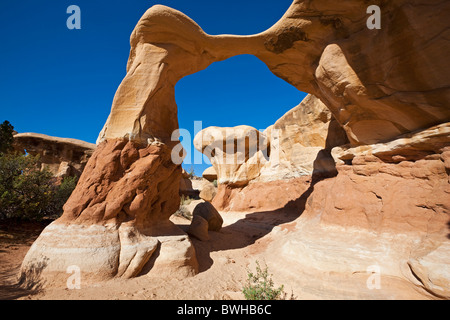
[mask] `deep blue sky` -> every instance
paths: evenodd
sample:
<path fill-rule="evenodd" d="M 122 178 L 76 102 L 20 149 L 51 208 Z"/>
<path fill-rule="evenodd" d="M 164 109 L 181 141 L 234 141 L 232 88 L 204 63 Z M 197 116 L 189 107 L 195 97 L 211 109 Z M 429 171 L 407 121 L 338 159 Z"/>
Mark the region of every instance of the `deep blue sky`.
<path fill-rule="evenodd" d="M 0 121 L 9 120 L 18 132 L 35 132 L 54 136 L 74 138 L 94 143 L 109 114 L 113 97 L 126 72 L 126 65 L 130 49 L 129 40 L 132 30 L 143 13 L 154 4 L 163 4 L 179 10 L 191 17 L 209 34 L 254 34 L 266 30 L 279 20 L 291 4 L 292 0 L 232 0 L 222 1 L 200 0 L 161 0 L 157 1 L 123 0 L 102 1 L 98 0 L 44 0 L 1 0 L 0 5 L 0 95 Z M 253 56 L 241 56 L 211 65 L 208 69 L 183 79 L 177 84 L 176 91 L 180 128 L 194 131 L 194 121 L 203 121 L 203 128 L 210 126 L 235 126 L 245 124 L 261 129 L 265 129 L 302 100 L 305 95 L 271 73 L 263 63 Z M 68 5 L 78 5 L 81 9 L 81 30 L 69 30 L 66 26 L 66 21 L 69 16 L 66 12 Z M 208 165 L 195 165 L 196 174 L 200 175 Z"/>

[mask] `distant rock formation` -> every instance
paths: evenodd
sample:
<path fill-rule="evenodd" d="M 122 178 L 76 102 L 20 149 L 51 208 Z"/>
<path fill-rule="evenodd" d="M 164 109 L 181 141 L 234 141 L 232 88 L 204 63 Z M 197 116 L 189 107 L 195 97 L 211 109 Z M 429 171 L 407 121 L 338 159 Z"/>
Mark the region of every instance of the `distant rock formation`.
<path fill-rule="evenodd" d="M 344 131 L 324 104 L 316 96 L 308 95 L 300 105 L 289 111 L 273 125 L 262 132 L 247 126 L 241 126 L 233 128 L 223 128 L 213 127 L 207 128 L 198 133 L 194 140 L 194 145 L 197 150 L 208 156 L 216 172 L 219 185 L 231 187 L 242 187 L 247 185 L 251 182 L 265 182 L 297 178 L 314 174 L 327 174 L 335 172 L 335 162 L 330 154 L 333 147 L 349 144 Z"/>
<path fill-rule="evenodd" d="M 97 145 L 79 140 L 53 137 L 41 134 L 31 133 L 19 133 L 14 135 L 14 141 L 13 146 L 15 150 L 22 153 L 26 152 L 34 156 L 39 155 L 39 161 L 41 164 L 41 169 L 47 169 L 56 177 L 76 176 L 80 177 L 89 159 L 92 155 Z"/>
<path fill-rule="evenodd" d="M 97 148 L 87 164 L 76 189 L 65 206 L 63 216 L 45 229 L 29 251 L 22 265 L 22 278 L 39 276 L 51 284 L 66 286 L 67 267 L 75 265 L 81 267 L 84 283 L 120 277 L 129 278 L 145 272 L 155 273 L 161 277 L 185 277 L 198 272 L 195 250 L 186 233 L 170 222 L 169 218 L 179 207 L 180 161 L 176 161 L 179 143 L 174 133 L 178 128 L 175 85 L 181 78 L 207 68 L 210 64 L 241 54 L 251 54 L 263 61 L 273 73 L 302 91 L 310 93 L 323 102 L 346 133 L 349 145 L 334 155 L 345 164 L 337 164 L 334 178 L 322 181 L 312 174 L 310 186 L 303 192 L 295 195 L 294 207 L 304 220 L 332 225 L 319 234 L 308 224 L 290 227 L 292 237 L 281 237 L 274 245 L 274 252 L 282 252 L 282 262 L 293 261 L 304 267 L 303 272 L 323 275 L 318 295 L 324 297 L 331 292 L 343 292 L 347 289 L 357 296 L 363 289 L 347 279 L 360 279 L 367 265 L 379 263 L 388 280 L 404 271 L 400 289 L 413 291 L 420 287 L 428 294 L 440 297 L 449 297 L 448 251 L 447 224 L 449 218 L 447 152 L 444 148 L 408 163 L 390 164 L 380 163 L 372 157 L 364 157 L 364 166 L 358 166 L 362 160 L 352 155 L 358 146 L 363 151 L 399 138 L 449 122 L 450 66 L 447 62 L 450 3 L 445 1 L 417 1 L 395 0 L 382 2 L 383 26 L 379 31 L 367 28 L 367 1 L 357 0 L 342 2 L 319 0 L 315 1 L 294 1 L 282 19 L 265 32 L 250 36 L 208 35 L 192 20 L 178 11 L 159 5 L 150 8 L 139 21 L 131 36 L 131 49 L 126 76 L 115 95 L 110 115 L 99 136 Z M 220 182 L 239 186 L 247 184 L 262 172 L 263 160 L 256 152 L 256 163 L 247 162 L 252 158 L 246 151 L 240 155 L 248 164 L 245 174 L 226 166 L 217 170 Z M 295 164 L 298 152 L 285 159 Z M 335 275 L 340 282 L 328 280 Z M 360 227 L 369 230 L 358 234 Z M 290 129 L 286 126 L 285 133 L 290 136 Z M 326 139 L 310 139 L 323 143 Z M 407 228 L 410 222 L 418 227 Z M 408 171 L 414 176 L 408 180 Z M 399 169 L 410 166 L 405 172 Z M 424 147 L 416 144 L 416 150 Z"/>
<path fill-rule="evenodd" d="M 202 175 L 203 178 L 211 182 L 217 181 L 218 179 L 217 173 L 214 167 L 210 167 L 206 169 L 205 169 Z"/>
<path fill-rule="evenodd" d="M 208 156 L 217 174 L 218 183 L 237 186 L 243 186 L 248 184 L 252 180 L 259 176 L 260 171 L 262 167 L 267 161 L 266 151 L 268 144 L 266 137 L 260 131 L 248 126 L 239 126 L 234 128 L 226 128 L 210 127 L 198 133 L 194 140 L 194 145 L 196 149 Z"/>
<path fill-rule="evenodd" d="M 193 198 L 195 199 L 199 198 L 200 191 L 195 189 L 194 188 L 190 175 L 183 169 L 182 171 L 182 175 L 180 181 L 180 187 L 179 192 L 180 196 L 189 198 Z"/>
<path fill-rule="evenodd" d="M 266 134 L 270 142 L 270 159 L 261 170 L 258 181 L 273 181 L 300 177 L 315 174 L 325 174 L 335 172 L 335 167 L 334 162 L 331 156 L 331 151 L 334 147 L 347 144 L 348 140 L 345 132 L 325 105 L 319 99 L 312 95 L 308 95 L 300 105 L 289 111 L 272 126 L 268 129 Z"/>

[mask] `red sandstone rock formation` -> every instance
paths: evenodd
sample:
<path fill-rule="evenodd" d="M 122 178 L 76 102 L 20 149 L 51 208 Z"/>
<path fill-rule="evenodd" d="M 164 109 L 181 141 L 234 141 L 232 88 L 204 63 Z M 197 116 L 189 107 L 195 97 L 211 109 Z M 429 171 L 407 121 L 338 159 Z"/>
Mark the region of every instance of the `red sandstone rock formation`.
<path fill-rule="evenodd" d="M 115 277 L 132 277 L 149 268 L 162 276 L 187 275 L 196 272 L 195 252 L 186 234 L 170 223 L 168 218 L 176 209 L 179 203 L 178 191 L 181 168 L 171 160 L 176 138 L 171 135 L 178 127 L 174 88 L 179 79 L 208 67 L 211 63 L 241 54 L 253 54 L 266 63 L 272 72 L 301 90 L 311 93 L 324 103 L 347 133 L 351 148 L 371 144 L 385 143 L 398 137 L 448 122 L 450 118 L 448 103 L 450 95 L 449 68 L 445 54 L 449 51 L 448 32 L 450 3 L 422 0 L 411 3 L 405 0 L 382 2 L 383 26 L 382 30 L 369 30 L 366 25 L 367 1 L 355 0 L 337 4 L 330 0 L 315 1 L 295 1 L 282 19 L 270 29 L 260 34 L 249 36 L 209 36 L 190 19 L 178 11 L 162 6 L 155 6 L 148 10 L 138 23 L 131 37 L 131 51 L 126 76 L 116 94 L 110 115 L 99 137 L 99 146 L 89 162 L 74 193 L 66 205 L 64 215 L 46 229 L 32 247 L 23 262 L 22 275 L 26 278 L 36 274 L 50 281 L 65 280 L 67 268 L 72 265 L 80 266 L 84 279 L 106 280 Z M 445 173 L 441 170 L 448 159 L 440 151 L 412 164 L 385 165 L 376 163 L 375 169 L 370 163 L 362 169 L 368 176 L 344 171 L 334 179 L 332 185 L 317 183 L 308 201 L 312 219 L 335 224 L 340 231 L 335 234 L 353 241 L 358 238 L 346 227 L 364 227 L 381 232 L 389 230 L 389 239 L 399 246 L 393 251 L 378 250 L 369 239 L 361 255 L 353 255 L 353 251 L 343 253 L 335 239 L 312 237 L 310 242 L 304 242 L 308 224 L 301 226 L 302 233 L 289 243 L 281 243 L 284 254 L 305 267 L 318 260 L 317 269 L 325 274 L 358 272 L 371 258 L 371 248 L 380 253 L 375 262 L 386 259 L 390 275 L 398 275 L 398 254 L 412 247 L 401 242 L 393 233 L 412 222 L 426 238 L 407 258 L 412 274 L 423 287 L 438 296 L 447 296 L 449 274 L 441 267 L 448 257 L 448 242 L 443 241 L 442 235 L 448 215 L 447 197 L 448 165 Z M 431 202 L 416 202 L 423 187 Z M 363 204 L 352 207 L 345 199 L 353 199 Z M 325 258 L 335 243 L 332 260 Z M 357 160 L 349 170 L 358 170 Z M 410 180 L 404 177 L 409 171 L 414 178 Z M 399 170 L 402 166 L 410 166 L 406 172 Z M 331 211 L 323 212 L 323 202 Z M 380 190 L 379 183 L 390 182 Z M 442 156 L 445 162 L 434 158 Z M 320 266 L 325 259 L 327 267 Z M 307 256 L 311 261 L 300 259 Z"/>

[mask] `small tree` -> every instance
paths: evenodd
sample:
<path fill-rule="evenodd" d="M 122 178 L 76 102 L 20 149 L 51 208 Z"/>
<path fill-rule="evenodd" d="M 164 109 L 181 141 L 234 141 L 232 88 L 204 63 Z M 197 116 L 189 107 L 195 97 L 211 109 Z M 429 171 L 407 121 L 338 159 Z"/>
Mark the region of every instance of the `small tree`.
<path fill-rule="evenodd" d="M 243 292 L 246 300 L 279 300 L 284 299 L 286 295 L 284 292 L 284 285 L 276 289 L 274 287 L 274 283 L 269 273 L 267 265 L 263 268 L 261 268 L 260 263 L 256 260 L 256 274 L 248 271 L 247 285 L 243 288 Z"/>
<path fill-rule="evenodd" d="M 40 220 L 44 218 L 57 218 L 62 212 L 63 206 L 75 188 L 77 181 L 76 177 L 66 177 L 59 186 L 55 184 L 55 180 L 52 174 L 47 170 L 40 170 L 39 165 L 39 156 L 24 155 L 13 152 L 13 136 L 14 128 L 7 120 L 0 125 L 0 219 L 36 220 Z"/>
<path fill-rule="evenodd" d="M 12 154 L 4 154 L 0 156 L 0 217 L 6 218 L 38 220 L 44 217 L 47 209 L 50 204 L 53 190 L 51 181 L 52 177 L 51 173 L 47 171 L 40 171 L 37 167 L 37 157 Z"/>
<path fill-rule="evenodd" d="M 193 166 L 192 165 L 188 174 L 190 179 L 196 178 L 195 177 L 195 170 Z"/>
<path fill-rule="evenodd" d="M 65 178 L 59 186 L 55 185 L 53 176 L 49 171 L 45 170 L 41 171 L 38 167 L 38 156 L 34 157 L 30 155 L 10 154 L 0 154 L 0 219 L 35 220 L 40 220 L 44 218 L 57 218 L 62 212 L 62 208 L 65 203 L 76 186 L 76 178 Z"/>
<path fill-rule="evenodd" d="M 53 186 L 51 201 L 47 210 L 47 214 L 49 217 L 53 217 L 57 218 L 61 215 L 63 211 L 63 207 L 69 198 L 76 187 L 78 181 L 78 177 L 72 177 L 68 176 L 70 177 L 65 177 L 59 186 Z"/>
<path fill-rule="evenodd" d="M 10 123 L 9 121 L 4 121 L 0 126 L 0 153 L 6 153 L 12 151 L 12 146 L 14 139 L 13 135 L 14 129 L 14 128 Z"/>

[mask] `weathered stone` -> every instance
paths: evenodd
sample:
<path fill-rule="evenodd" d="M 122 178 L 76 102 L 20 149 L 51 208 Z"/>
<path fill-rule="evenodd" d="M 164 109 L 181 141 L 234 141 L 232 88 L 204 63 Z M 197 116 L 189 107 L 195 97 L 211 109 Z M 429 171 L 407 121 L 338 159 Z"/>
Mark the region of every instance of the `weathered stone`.
<path fill-rule="evenodd" d="M 131 49 L 126 76 L 115 95 L 110 115 L 98 139 L 98 147 L 86 166 L 76 189 L 65 206 L 63 216 L 43 232 L 27 255 L 22 266 L 22 274 L 26 276 L 37 270 L 48 279 L 65 278 L 68 265 L 80 265 L 89 274 L 101 280 L 117 276 L 133 276 L 144 265 L 143 270 L 163 276 L 191 275 L 197 271 L 195 252 L 185 233 L 169 222 L 169 218 L 179 207 L 179 184 L 181 172 L 178 141 L 172 135 L 178 128 L 175 85 L 181 78 L 204 69 L 214 62 L 221 61 L 240 54 L 252 54 L 264 62 L 272 72 L 302 91 L 311 93 L 325 104 L 345 131 L 352 147 L 388 142 L 400 136 L 433 127 L 450 121 L 450 86 L 448 80 L 450 68 L 445 55 L 450 51 L 449 32 L 449 2 L 419 0 L 412 4 L 402 0 L 383 2 L 383 27 L 379 30 L 367 29 L 367 1 L 354 0 L 338 4 L 330 0 L 294 1 L 284 17 L 267 31 L 252 36 L 208 35 L 192 20 L 178 11 L 159 5 L 151 7 L 139 21 L 131 36 Z M 448 217 L 448 175 L 443 162 L 441 167 L 433 160 L 413 163 L 411 172 L 400 170 L 402 163 L 392 167 L 372 163 L 370 169 L 340 171 L 333 184 L 320 187 L 320 183 L 314 184 L 314 201 L 310 202 L 313 221 L 334 223 L 342 232 L 312 233 L 311 240 L 305 235 L 314 228 L 304 230 L 290 243 L 283 243 L 281 253 L 292 257 L 307 270 L 314 265 L 326 275 L 334 274 L 357 275 L 366 264 L 380 261 L 388 276 L 399 276 L 399 259 L 408 258 L 419 279 L 428 279 L 425 288 L 443 288 L 432 292 L 447 297 L 448 280 L 445 273 L 435 271 L 441 264 L 434 261 L 446 259 L 448 250 L 440 250 L 434 255 L 429 251 L 413 257 L 407 255 L 411 247 L 388 234 L 388 242 L 378 242 L 380 250 L 371 250 L 371 237 L 366 245 L 358 246 L 358 232 L 352 233 L 348 226 L 353 226 L 357 230 L 368 224 L 370 232 L 394 230 L 395 235 L 406 230 L 420 231 L 426 238 L 447 223 Z M 257 156 L 254 163 L 232 179 L 223 182 L 245 185 L 259 175 L 265 157 Z M 67 228 L 94 228 L 86 234 L 73 238 Z M 400 172 L 401 177 L 385 179 L 388 172 Z M 148 238 L 157 238 L 161 245 L 153 253 L 154 241 Z M 395 250 L 385 251 L 388 243 L 399 245 Z M 142 239 L 144 246 L 134 248 L 136 239 Z M 354 255 L 355 246 L 363 253 Z M 334 288 L 345 289 L 341 283 Z M 243 159 L 250 159 L 244 151 Z M 336 235 L 328 239 L 322 235 Z M 413 180 L 404 179 L 410 174 Z"/>
<path fill-rule="evenodd" d="M 208 229 L 211 231 L 216 231 L 216 232 L 221 230 L 223 224 L 223 220 L 219 213 L 211 203 L 207 202 L 202 202 L 197 205 L 194 209 L 193 214 L 195 216 L 200 216 L 205 219 L 208 223 Z"/>
<path fill-rule="evenodd" d="M 200 198 L 208 202 L 212 202 L 217 193 L 216 187 L 211 183 L 206 185 L 205 186 L 200 193 Z"/>
<path fill-rule="evenodd" d="M 408 163 L 410 165 L 387 163 L 371 158 L 360 158 L 357 165 L 364 174 L 353 170 L 355 165 L 338 165 L 339 174 L 335 177 L 313 183 L 302 210 L 297 213 L 302 216 L 288 230 L 280 228 L 273 236 L 274 242 L 267 250 L 281 253 L 276 258 L 276 263 L 282 263 L 288 270 L 295 267 L 298 272 L 292 280 L 301 284 L 305 291 L 300 294 L 314 298 L 371 299 L 446 298 L 450 297 L 450 274 L 446 265 L 450 263 L 448 231 L 447 225 L 450 214 L 450 199 L 446 190 L 448 184 L 443 162 L 438 160 L 424 160 Z M 379 273 L 380 288 L 371 290 L 367 284 L 377 269 Z M 423 172 L 420 178 L 410 174 L 410 170 Z"/>
<path fill-rule="evenodd" d="M 208 232 L 209 224 L 208 226 L 208 221 L 199 215 L 194 215 L 193 219 L 189 228 L 187 231 L 187 233 L 193 236 L 202 241 L 206 241 L 210 240 L 210 238 Z"/>
<path fill-rule="evenodd" d="M 34 156 L 39 156 L 39 162 L 42 169 L 46 169 L 53 173 L 55 177 L 80 176 L 83 171 L 85 166 L 95 149 L 97 145 L 74 139 L 60 138 L 34 133 L 19 133 L 14 136 L 14 141 L 13 146 L 15 150 L 22 153 L 26 152 Z"/>
<path fill-rule="evenodd" d="M 210 127 L 198 133 L 194 140 L 194 144 L 195 148 L 206 155 L 210 160 L 217 174 L 219 184 L 229 184 L 237 186 L 245 185 L 258 176 L 262 166 L 267 161 L 265 153 L 268 145 L 265 136 L 257 130 L 248 126 L 240 126 L 233 128 L 228 128 Z"/>
<path fill-rule="evenodd" d="M 300 105 L 289 111 L 272 126 L 266 131 L 266 135 L 270 142 L 270 158 L 261 169 L 259 176 L 254 180 L 259 181 L 272 181 L 297 178 L 314 174 L 327 174 L 331 172 L 335 172 L 335 164 L 330 154 L 332 147 L 343 145 L 348 143 L 345 132 L 340 126 L 327 108 L 319 99 L 309 94 Z"/>
<path fill-rule="evenodd" d="M 84 171 L 75 190 L 64 207 L 64 214 L 48 228 L 41 235 L 28 253 L 22 265 L 22 274 L 27 276 L 36 265 L 43 265 L 41 275 L 49 284 L 58 285 L 64 284 L 55 275 L 65 273 L 68 267 L 72 265 L 82 266 L 86 275 L 86 280 L 99 281 L 114 277 L 129 277 L 136 276 L 149 260 L 155 249 L 155 244 L 162 237 L 166 243 L 176 243 L 180 257 L 169 254 L 168 259 L 172 257 L 174 261 L 165 261 L 155 262 L 154 266 L 167 264 L 184 274 L 194 274 L 197 269 L 195 253 L 186 234 L 169 222 L 169 217 L 179 208 L 179 181 L 181 177 L 181 168 L 171 162 L 170 148 L 165 145 L 156 145 L 142 146 L 138 143 L 119 140 L 109 140 L 100 144 L 94 153 Z M 73 229 L 88 230 L 89 234 L 84 236 L 82 231 L 76 237 L 69 231 Z M 170 237 L 184 237 L 184 241 L 170 240 Z M 98 248 L 103 248 L 104 254 L 99 254 Z M 41 261 L 45 257 L 45 263 Z"/>
<path fill-rule="evenodd" d="M 205 170 L 202 175 L 203 178 L 211 182 L 217 181 L 218 179 L 217 173 L 214 168 L 215 167 L 210 167 L 206 169 Z"/>
<path fill-rule="evenodd" d="M 348 145 L 337 147 L 332 150 L 332 155 L 336 162 L 340 164 L 351 161 L 358 156 L 374 156 L 386 162 L 393 163 L 398 163 L 404 161 L 415 161 L 424 159 L 430 156 L 437 155 L 446 147 L 450 144 L 450 123 L 443 123 L 443 124 L 413 133 L 401 136 L 391 141 L 369 145 L 354 147 Z"/>

